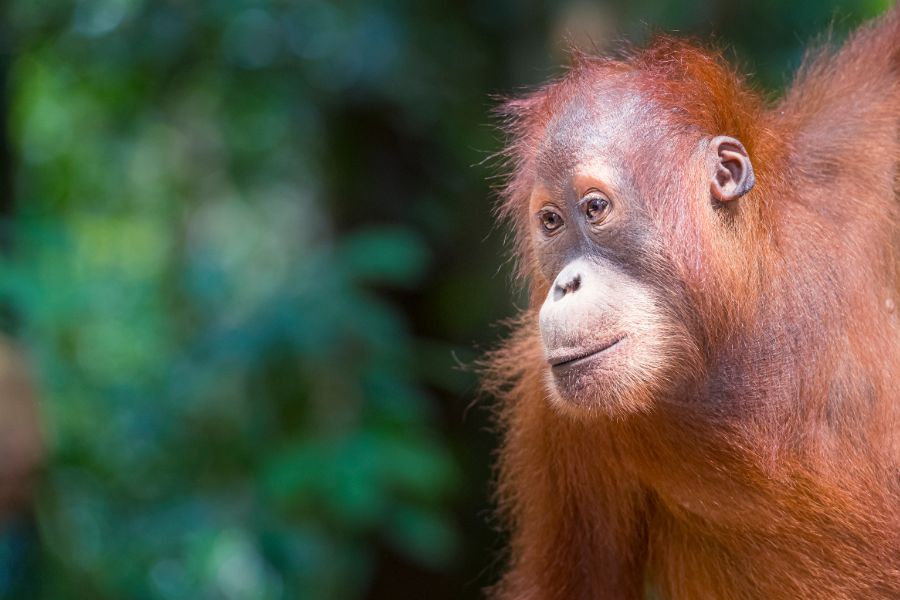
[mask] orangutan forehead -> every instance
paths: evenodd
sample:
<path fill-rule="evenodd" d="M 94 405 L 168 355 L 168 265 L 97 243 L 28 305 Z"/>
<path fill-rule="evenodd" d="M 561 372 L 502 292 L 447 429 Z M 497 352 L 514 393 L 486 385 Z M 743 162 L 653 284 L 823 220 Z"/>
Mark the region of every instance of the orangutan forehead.
<path fill-rule="evenodd" d="M 635 128 L 644 128 L 647 124 L 640 116 L 646 112 L 637 93 L 625 87 L 605 86 L 598 85 L 574 90 L 547 125 L 537 151 L 536 164 L 539 177 L 545 180 L 563 177 L 578 165 L 601 158 L 614 162 L 624 160 L 634 144 L 628 142 L 635 139 Z"/>

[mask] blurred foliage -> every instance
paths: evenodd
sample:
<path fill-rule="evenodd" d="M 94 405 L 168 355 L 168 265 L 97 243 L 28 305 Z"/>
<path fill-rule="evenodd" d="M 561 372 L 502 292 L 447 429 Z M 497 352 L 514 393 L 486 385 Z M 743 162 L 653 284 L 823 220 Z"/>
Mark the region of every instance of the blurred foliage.
<path fill-rule="evenodd" d="M 561 60 L 562 38 L 589 35 L 600 48 L 619 33 L 640 40 L 648 23 L 700 34 L 716 31 L 771 89 L 799 58 L 804 40 L 834 19 L 839 32 L 884 9 L 888 1 L 728 3 L 649 0 L 630 2 L 390 2 L 109 0 L 52 1 L 10 0 L 0 11 L 0 38 L 13 154 L 15 215 L 0 232 L 11 244 L 0 267 L 6 325 L 26 346 L 39 374 L 49 459 L 35 507 L 36 536 L 12 524 L 0 548 L 0 597 L 340 599 L 377 595 L 394 598 L 410 567 L 425 573 L 436 597 L 476 596 L 493 577 L 482 573 L 498 546 L 485 516 L 490 438 L 483 413 L 464 421 L 476 377 L 455 367 L 499 335 L 487 325 L 510 313 L 501 235 L 492 235 L 486 158 L 500 146 L 490 122 L 491 95 L 545 80 Z"/>

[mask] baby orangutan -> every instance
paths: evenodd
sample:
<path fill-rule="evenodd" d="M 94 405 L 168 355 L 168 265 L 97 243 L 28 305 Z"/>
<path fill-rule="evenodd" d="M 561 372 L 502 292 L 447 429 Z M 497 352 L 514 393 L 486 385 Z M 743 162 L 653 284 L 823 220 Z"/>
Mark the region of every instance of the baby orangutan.
<path fill-rule="evenodd" d="M 513 168 L 500 212 L 515 226 L 520 269 L 531 290 L 531 301 L 506 345 L 491 356 L 487 386 L 500 397 L 504 444 L 500 455 L 499 496 L 511 534 L 510 566 L 493 593 L 496 598 L 523 600 L 633 599 L 650 592 L 663 599 L 900 599 L 900 325 L 895 307 L 900 298 L 900 7 L 855 33 L 839 51 L 821 50 L 810 57 L 782 101 L 768 107 L 717 54 L 668 37 L 618 60 L 577 56 L 567 76 L 505 106 Z"/>

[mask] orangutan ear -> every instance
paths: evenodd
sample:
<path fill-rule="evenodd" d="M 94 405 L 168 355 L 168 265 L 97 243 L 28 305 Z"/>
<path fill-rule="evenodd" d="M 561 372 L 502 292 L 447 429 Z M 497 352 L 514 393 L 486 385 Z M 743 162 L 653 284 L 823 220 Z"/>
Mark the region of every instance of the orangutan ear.
<path fill-rule="evenodd" d="M 755 183 L 754 171 L 748 154 L 742 143 L 737 139 L 726 136 L 717 136 L 710 141 L 708 150 L 709 162 L 711 169 L 710 189 L 713 199 L 719 202 L 729 202 L 742 196 L 751 190 Z"/>

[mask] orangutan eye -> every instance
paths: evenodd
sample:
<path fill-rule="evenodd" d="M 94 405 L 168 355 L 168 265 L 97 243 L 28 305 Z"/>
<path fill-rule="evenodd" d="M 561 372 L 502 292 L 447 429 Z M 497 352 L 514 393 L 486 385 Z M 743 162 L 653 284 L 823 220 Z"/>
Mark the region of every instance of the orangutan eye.
<path fill-rule="evenodd" d="M 537 214 L 538 218 L 544 232 L 550 234 L 555 232 L 561 228 L 563 224 L 563 219 L 559 213 L 551 209 L 544 209 Z"/>
<path fill-rule="evenodd" d="M 591 224 L 598 224 L 603 222 L 607 217 L 611 209 L 611 202 L 605 195 L 599 192 L 591 192 L 582 199 L 581 204 L 584 212 L 588 220 Z"/>

